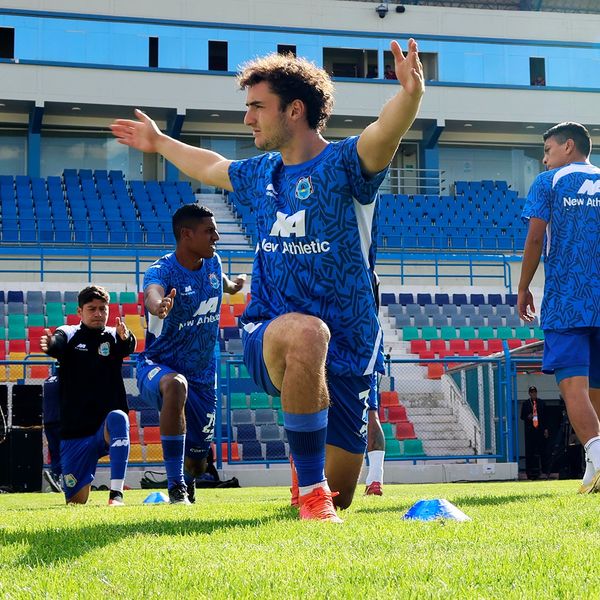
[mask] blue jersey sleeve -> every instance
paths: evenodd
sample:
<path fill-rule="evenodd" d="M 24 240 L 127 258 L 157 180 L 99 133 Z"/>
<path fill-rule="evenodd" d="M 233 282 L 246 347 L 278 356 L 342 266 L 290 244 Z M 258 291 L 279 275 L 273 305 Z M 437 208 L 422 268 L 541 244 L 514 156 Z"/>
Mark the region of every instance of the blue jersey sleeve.
<path fill-rule="evenodd" d="M 159 285 L 163 288 L 166 294 L 170 293 L 171 287 L 169 273 L 169 271 L 161 261 L 158 261 L 146 270 L 144 277 L 143 289 L 146 290 L 149 286 L 154 284 Z"/>
<path fill-rule="evenodd" d="M 551 191 L 552 180 L 548 175 L 548 171 L 539 175 L 534 181 L 529 191 L 528 196 L 523 209 L 522 218 L 526 224 L 530 218 L 538 218 L 548 222 L 550 221 L 551 209 Z"/>
<path fill-rule="evenodd" d="M 362 170 L 358 153 L 357 148 L 358 137 L 351 137 L 341 142 L 341 155 L 344 166 L 349 175 L 349 180 L 353 197 L 362 204 L 369 204 L 373 201 L 378 189 L 386 175 L 388 170 L 387 167 L 378 173 L 367 177 Z"/>
<path fill-rule="evenodd" d="M 254 207 L 255 201 L 264 169 L 264 164 L 268 157 L 267 153 L 251 158 L 232 162 L 229 167 L 229 175 L 236 201 L 240 204 L 246 207 Z"/>

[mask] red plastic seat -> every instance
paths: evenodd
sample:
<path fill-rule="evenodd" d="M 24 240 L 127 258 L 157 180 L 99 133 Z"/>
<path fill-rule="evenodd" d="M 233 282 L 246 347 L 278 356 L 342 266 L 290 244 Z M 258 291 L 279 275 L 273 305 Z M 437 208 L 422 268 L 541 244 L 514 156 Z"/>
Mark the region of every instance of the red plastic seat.
<path fill-rule="evenodd" d="M 9 352 L 14 352 L 25 353 L 26 351 L 26 341 L 24 340 L 9 340 Z M 39 348 L 37 351 L 40 352 Z"/>
<path fill-rule="evenodd" d="M 238 442 L 231 442 L 231 461 L 240 461 L 239 453 Z M 228 459 L 227 454 L 227 442 L 222 442 L 222 458 L 225 463 Z"/>
<path fill-rule="evenodd" d="M 485 352 L 485 347 L 484 340 L 480 339 L 473 339 L 468 341 L 468 343 L 469 349 L 481 355 Z"/>
<path fill-rule="evenodd" d="M 429 350 L 424 350 L 419 353 L 419 358 L 422 359 L 434 359 L 436 356 L 434 352 Z"/>
<path fill-rule="evenodd" d="M 225 327 L 237 327 L 237 325 L 236 318 L 230 313 L 222 313 L 220 319 L 219 326 L 221 329 Z"/>
<path fill-rule="evenodd" d="M 151 426 L 143 428 L 143 434 L 144 444 L 161 444 L 160 428 L 155 426 Z"/>
<path fill-rule="evenodd" d="M 514 349 L 522 347 L 521 346 L 521 340 L 519 339 L 508 339 L 507 342 L 510 349 Z"/>
<path fill-rule="evenodd" d="M 80 317 L 79 316 L 74 314 L 71 314 L 66 316 L 66 324 L 69 325 L 78 325 L 81 321 Z"/>
<path fill-rule="evenodd" d="M 410 345 L 410 354 L 419 354 L 423 351 L 427 351 L 427 342 L 422 339 L 414 339 L 416 340 L 411 340 Z"/>
<path fill-rule="evenodd" d="M 385 407 L 399 406 L 399 399 L 397 391 L 384 391 L 380 393 L 380 406 Z"/>
<path fill-rule="evenodd" d="M 440 379 L 444 372 L 444 367 L 442 363 L 428 363 L 428 379 Z"/>
<path fill-rule="evenodd" d="M 487 343 L 487 348 L 490 353 L 502 352 L 503 351 L 503 347 L 502 340 L 496 339 L 490 339 Z"/>
<path fill-rule="evenodd" d="M 404 422 L 408 420 L 406 410 L 403 405 L 398 405 L 396 406 L 388 407 L 388 422 L 395 423 Z"/>
<path fill-rule="evenodd" d="M 445 352 L 447 349 L 446 345 L 446 341 L 441 339 L 435 339 L 430 341 L 430 345 L 429 349 L 433 352 L 437 354 L 441 352 Z"/>
<path fill-rule="evenodd" d="M 247 305 L 245 304 L 234 304 L 233 306 L 232 304 L 233 311 L 233 315 L 234 317 L 238 317 L 242 315 L 245 310 Z"/>
<path fill-rule="evenodd" d="M 139 432 L 138 427 L 131 427 L 130 425 L 130 444 L 139 444 L 140 442 Z"/>
<path fill-rule="evenodd" d="M 121 309 L 122 314 L 125 315 L 139 315 L 138 304 L 132 303 L 125 303 L 127 304 L 122 304 Z"/>
<path fill-rule="evenodd" d="M 466 347 L 465 340 L 461 339 L 454 339 L 449 341 L 449 346 L 450 350 L 457 354 L 462 355 L 466 351 Z"/>
<path fill-rule="evenodd" d="M 396 432 L 395 436 L 397 440 L 410 439 L 414 439 L 417 437 L 415 433 L 413 424 L 408 421 L 403 422 L 398 422 L 396 425 Z"/>

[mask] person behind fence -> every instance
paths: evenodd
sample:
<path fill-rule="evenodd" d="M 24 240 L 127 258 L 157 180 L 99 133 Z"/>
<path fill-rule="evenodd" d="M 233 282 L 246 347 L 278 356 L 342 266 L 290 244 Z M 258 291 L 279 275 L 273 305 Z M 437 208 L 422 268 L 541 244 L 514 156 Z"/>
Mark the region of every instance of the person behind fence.
<path fill-rule="evenodd" d="M 333 107 L 333 84 L 325 71 L 305 59 L 272 54 L 245 65 L 237 81 L 246 92 L 245 124 L 251 128 L 256 147 L 267 153 L 245 160 L 231 161 L 212 151 L 191 147 L 162 134 L 152 119 L 137 110 L 137 121 L 118 120 L 110 126 L 120 142 L 144 151 L 158 152 L 190 176 L 208 185 L 235 192 L 236 201 L 250 208 L 256 218 L 258 241 L 254 260 L 250 302 L 242 318 L 244 360 L 254 380 L 270 395 L 281 395 L 284 425 L 299 479 L 298 500 L 300 518 L 341 522 L 334 508 L 350 506 L 362 465 L 366 442 L 367 399 L 375 390 L 375 373 L 383 370 L 382 330 L 377 315 L 371 282 L 376 252 L 377 191 L 402 138 L 416 117 L 424 90 L 423 75 L 416 42 L 410 38 L 406 57 L 395 40 L 391 45 L 399 86 L 378 117 L 359 136 L 329 143 L 321 134 Z"/>
<path fill-rule="evenodd" d="M 589 162 L 592 144 L 589 132 L 582 124 L 564 121 L 544 133 L 544 161 L 547 171 L 538 175 L 530 189 L 522 216 L 529 224 L 518 291 L 518 311 L 523 321 L 532 322 L 535 309 L 533 296 L 529 288 L 544 249 L 545 283 L 541 314 L 541 326 L 544 332 L 544 352 L 542 370 L 546 373 L 554 373 L 567 409 L 569 419 L 586 452 L 586 469 L 579 493 L 600 492 L 600 315 L 600 169 Z"/>
<path fill-rule="evenodd" d="M 60 445 L 60 384 L 57 375 L 52 375 L 45 380 L 43 386 L 43 418 L 44 434 L 46 438 L 50 463 L 50 468 L 43 471 L 43 475 L 53 492 L 62 493 L 62 475 Z"/>
<path fill-rule="evenodd" d="M 170 502 L 174 504 L 187 504 L 195 502 L 195 480 L 207 470 L 207 458 L 214 435 L 216 403 L 216 375 L 215 346 L 218 342 L 220 309 L 223 292 L 238 293 L 243 287 L 246 275 L 239 275 L 233 282 L 222 271 L 221 259 L 215 250 L 219 236 L 213 214 L 209 209 L 191 203 L 178 209 L 171 218 L 176 245 L 175 251 L 164 256 L 149 267 L 144 276 L 144 296 L 148 325 L 145 350 L 138 356 L 137 371 L 138 386 L 143 399 L 160 409 L 160 429 Z"/>
<path fill-rule="evenodd" d="M 123 506 L 123 491 L 130 447 L 128 409 L 122 371 L 123 359 L 135 350 L 136 338 L 118 317 L 115 327 L 108 327 L 109 293 L 100 286 L 90 285 L 79 292 L 77 313 L 81 320 L 80 325 L 66 325 L 58 327 L 54 334 L 47 328 L 40 341 L 41 350 L 59 361 L 60 406 L 60 448 L 63 488 L 67 503 L 82 504 L 87 502 L 99 458 L 110 455 L 110 478 L 109 506 Z"/>
<path fill-rule="evenodd" d="M 546 409 L 544 401 L 538 398 L 537 393 L 537 388 L 534 386 L 530 386 L 528 392 L 529 398 L 524 401 L 521 407 L 520 417 L 524 424 L 524 432 L 526 472 L 528 479 L 535 479 L 539 478 L 541 473 L 548 473 L 547 456 L 547 442 L 549 435 L 549 431 L 547 425 Z"/>

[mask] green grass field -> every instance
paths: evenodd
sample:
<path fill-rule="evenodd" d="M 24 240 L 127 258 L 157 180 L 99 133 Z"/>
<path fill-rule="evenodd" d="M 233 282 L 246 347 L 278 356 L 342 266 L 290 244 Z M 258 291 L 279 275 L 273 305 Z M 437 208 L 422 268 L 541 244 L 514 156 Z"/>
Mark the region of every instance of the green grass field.
<path fill-rule="evenodd" d="M 576 481 L 426 485 L 386 485 L 383 498 L 357 496 L 352 507 L 343 513 L 344 525 L 299 521 L 295 510 L 289 507 L 289 492 L 283 488 L 248 488 L 199 491 L 196 506 L 141 505 L 149 490 L 126 492 L 127 507 L 107 508 L 107 492 L 94 492 L 87 506 L 65 507 L 59 494 L 0 495 L 0 598 L 326 598 L 598 598 L 600 594 L 600 497 L 576 495 Z M 449 499 L 472 519 L 470 523 L 402 521 L 402 516 L 416 500 L 435 497 Z"/>

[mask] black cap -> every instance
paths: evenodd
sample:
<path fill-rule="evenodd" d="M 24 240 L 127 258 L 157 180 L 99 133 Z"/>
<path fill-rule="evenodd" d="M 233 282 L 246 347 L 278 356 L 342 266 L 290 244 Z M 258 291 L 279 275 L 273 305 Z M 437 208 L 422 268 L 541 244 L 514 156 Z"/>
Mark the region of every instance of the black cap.
<path fill-rule="evenodd" d="M 537 392 L 537 390 L 536 386 L 533 386 L 533 385 L 529 387 L 528 392 L 535 391 Z"/>

